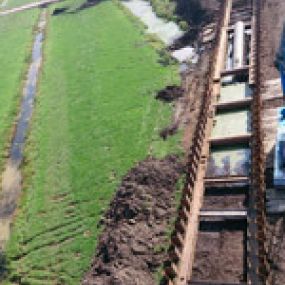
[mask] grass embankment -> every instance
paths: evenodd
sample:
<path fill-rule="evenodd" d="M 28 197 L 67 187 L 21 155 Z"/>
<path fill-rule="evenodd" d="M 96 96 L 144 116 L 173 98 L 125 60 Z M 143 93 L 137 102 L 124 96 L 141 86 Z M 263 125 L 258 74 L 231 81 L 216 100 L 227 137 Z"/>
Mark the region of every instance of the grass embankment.
<path fill-rule="evenodd" d="M 22 93 L 23 82 L 28 66 L 33 39 L 33 28 L 35 25 L 38 15 L 38 11 L 28 11 L 18 14 L 0 17 L 0 36 L 1 40 L 0 49 L 0 125 L 0 171 L 2 170 L 4 162 L 5 153 L 9 144 L 9 140 L 11 133 L 12 124 L 15 119 Z"/>
<path fill-rule="evenodd" d="M 4 7 L 1 7 L 0 10 L 7 10 L 13 8 L 18 7 L 35 2 L 42 1 L 40 0 L 4 0 L 4 1 L 0 1 L 3 2 L 5 1 L 5 4 Z"/>
<path fill-rule="evenodd" d="M 123 175 L 138 161 L 151 154 L 161 157 L 170 152 L 178 151 L 178 136 L 174 136 L 167 141 L 163 141 L 158 137 L 159 130 L 169 123 L 171 114 L 171 107 L 154 99 L 154 91 L 178 81 L 177 68 L 173 66 L 164 67 L 158 63 L 159 57 L 156 51 L 146 42 L 140 25 L 136 26 L 117 5 L 110 1 L 105 1 L 92 8 L 73 14 L 63 14 L 49 19 L 45 51 L 45 60 L 33 120 L 26 150 L 26 163 L 24 167 L 25 181 L 25 193 L 20 207 L 7 253 L 10 266 L 10 280 L 23 284 L 79 284 L 83 274 L 88 268 L 95 249 L 99 232 L 97 225 Z"/>
<path fill-rule="evenodd" d="M 179 1 L 167 0 L 146 0 L 150 2 L 153 9 L 157 15 L 158 17 L 166 19 L 168 21 L 173 21 L 177 23 L 181 28 L 181 29 L 186 30 L 188 29 L 188 23 L 183 18 L 178 15 L 177 10 L 177 2 Z"/>

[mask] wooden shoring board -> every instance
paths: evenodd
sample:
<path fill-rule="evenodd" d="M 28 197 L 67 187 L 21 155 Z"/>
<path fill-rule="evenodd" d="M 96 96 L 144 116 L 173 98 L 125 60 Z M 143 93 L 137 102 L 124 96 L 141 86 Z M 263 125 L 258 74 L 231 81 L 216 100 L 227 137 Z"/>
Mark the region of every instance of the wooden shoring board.
<path fill-rule="evenodd" d="M 216 109 L 217 111 L 224 110 L 228 110 L 235 109 L 243 107 L 247 107 L 251 105 L 252 100 L 251 96 L 250 98 L 247 98 L 239 100 L 234 101 L 218 102 L 216 105 Z"/>
<path fill-rule="evenodd" d="M 191 210 L 186 227 L 184 245 L 178 265 L 176 278 L 168 283 L 170 285 L 186 285 L 190 279 L 192 274 L 192 270 L 195 254 L 196 243 L 198 238 L 199 220 L 200 211 L 202 207 L 204 192 L 204 179 L 206 174 L 207 162 L 210 150 L 209 140 L 205 139 L 202 152 L 202 158 L 198 166 L 198 172 L 194 187 L 193 195 L 190 209 Z M 232 4 L 232 0 L 226 0 L 225 12 L 221 27 L 221 31 L 220 40 L 218 44 L 218 51 L 216 57 L 213 81 L 210 88 L 211 90 L 211 102 L 209 110 L 207 124 L 205 130 L 205 138 L 210 137 L 212 131 L 215 109 L 215 105 L 217 101 L 217 98 L 220 92 L 220 85 L 221 71 L 224 67 L 227 45 L 227 29 L 230 19 Z"/>
<path fill-rule="evenodd" d="M 251 134 L 249 132 L 248 134 L 238 135 L 227 136 L 221 137 L 212 137 L 210 138 L 210 142 L 212 147 L 217 146 L 224 146 L 236 144 L 241 143 L 249 143 L 249 142 L 251 138 Z"/>

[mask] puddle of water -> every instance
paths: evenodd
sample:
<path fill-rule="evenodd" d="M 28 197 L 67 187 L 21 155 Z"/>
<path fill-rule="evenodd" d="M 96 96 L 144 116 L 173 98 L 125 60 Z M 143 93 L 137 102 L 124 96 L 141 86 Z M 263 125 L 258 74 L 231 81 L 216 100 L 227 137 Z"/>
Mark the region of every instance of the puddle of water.
<path fill-rule="evenodd" d="M 181 37 L 184 33 L 180 28 L 175 22 L 168 22 L 158 17 L 153 10 L 151 5 L 149 2 L 141 0 L 130 0 L 121 2 L 136 16 L 146 25 L 148 29 L 147 32 L 151 34 L 156 34 L 166 45 L 170 45 L 176 40 Z"/>
<path fill-rule="evenodd" d="M 190 61 L 194 63 L 197 63 L 198 59 L 198 56 L 195 49 L 194 48 L 190 46 L 187 46 L 180 49 L 176 50 L 172 52 L 172 57 L 173 57 L 179 61 L 181 63 L 187 62 Z"/>
<path fill-rule="evenodd" d="M 169 47 L 172 44 L 178 39 L 183 36 L 184 32 L 176 23 L 171 21 L 167 21 L 157 16 L 149 2 L 142 0 L 125 0 L 121 2 L 126 7 L 147 26 L 147 33 L 154 34 Z M 180 49 L 175 50 L 171 53 L 172 57 L 176 59 L 181 64 L 180 70 L 183 71 L 185 66 L 184 63 L 188 62 L 197 63 L 198 59 L 198 56 L 194 48 L 190 46 L 187 46 Z"/>
<path fill-rule="evenodd" d="M 16 209 L 18 197 L 21 191 L 21 180 L 22 180 L 20 168 L 23 158 L 23 150 L 30 120 L 32 115 L 33 107 L 36 91 L 38 77 L 42 60 L 42 44 L 44 36 L 44 31 L 46 24 L 46 11 L 43 11 L 40 17 L 38 25 L 38 29 L 34 40 L 31 63 L 28 71 L 26 83 L 23 92 L 23 96 L 19 115 L 14 136 L 10 148 L 10 155 L 7 162 L 5 170 L 2 175 L 2 190 L 0 193 L 0 251 L 3 248 L 10 235 L 12 219 Z"/>
<path fill-rule="evenodd" d="M 8 0 L 3 0 L 1 4 L 0 5 L 0 9 L 3 8 L 5 8 L 7 6 Z"/>

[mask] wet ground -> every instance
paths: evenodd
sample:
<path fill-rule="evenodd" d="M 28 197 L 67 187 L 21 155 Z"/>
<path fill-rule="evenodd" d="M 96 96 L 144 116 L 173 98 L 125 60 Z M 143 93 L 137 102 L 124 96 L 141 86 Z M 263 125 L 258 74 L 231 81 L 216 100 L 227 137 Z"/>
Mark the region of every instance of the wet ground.
<path fill-rule="evenodd" d="M 246 244 L 246 222 L 235 221 L 233 220 L 231 224 L 221 221 L 214 223 L 201 222 L 200 226 L 195 261 L 193 269 L 192 281 L 196 280 L 208 282 L 226 282 L 239 283 L 245 280 L 245 266 L 246 262 L 243 255 L 240 253 L 244 252 Z"/>
<path fill-rule="evenodd" d="M 147 26 L 147 33 L 154 34 L 167 45 L 171 45 L 172 43 L 183 35 L 183 31 L 180 28 L 176 23 L 170 21 L 168 22 L 163 19 L 159 18 L 155 13 L 150 3 L 146 1 L 140 0 L 130 0 L 128 1 L 122 1 L 123 5 L 125 6 L 136 16 Z"/>
<path fill-rule="evenodd" d="M 5 0 L 1 2 L 0 5 L 0 9 L 3 8 L 5 8 L 8 2 L 8 0 Z"/>
<path fill-rule="evenodd" d="M 20 168 L 23 158 L 23 151 L 28 129 L 32 114 L 38 79 L 42 58 L 42 44 L 44 36 L 44 31 L 46 24 L 46 13 L 44 10 L 40 17 L 37 30 L 34 41 L 32 52 L 31 63 L 28 71 L 26 83 L 23 92 L 23 97 L 17 122 L 14 135 L 12 141 L 8 158 L 5 169 L 2 175 L 2 186 L 0 198 L 0 249 L 4 247 L 5 243 L 9 238 L 13 217 L 16 210 L 18 200 L 21 190 L 22 177 Z"/>

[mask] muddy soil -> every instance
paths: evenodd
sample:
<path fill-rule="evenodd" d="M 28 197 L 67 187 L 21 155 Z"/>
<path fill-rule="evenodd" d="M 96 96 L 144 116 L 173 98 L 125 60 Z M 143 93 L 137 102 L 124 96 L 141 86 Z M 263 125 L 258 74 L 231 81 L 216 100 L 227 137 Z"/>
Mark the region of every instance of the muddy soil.
<path fill-rule="evenodd" d="M 268 80 L 279 77 L 279 74 L 276 69 L 274 65 L 275 56 L 279 48 L 285 12 L 285 1 L 281 0 L 263 0 L 262 3 L 261 19 L 262 21 L 262 29 L 261 38 L 262 42 L 261 55 L 261 59 L 262 73 L 263 81 Z"/>
<path fill-rule="evenodd" d="M 179 18 L 187 22 L 190 28 L 188 30 L 181 39 L 180 39 L 173 45 L 178 48 L 190 43 L 193 44 L 198 38 L 202 27 L 208 24 L 216 21 L 217 13 L 220 7 L 220 2 L 222 1 L 216 0 L 176 0 L 176 9 L 175 14 L 179 16 Z"/>
<path fill-rule="evenodd" d="M 190 148 L 192 140 L 199 114 L 201 106 L 203 95 L 206 90 L 205 89 L 207 81 L 207 75 L 210 63 L 211 49 L 207 49 L 201 56 L 199 61 L 192 72 L 190 72 L 184 76 L 183 81 L 184 88 L 186 92 L 185 102 L 178 100 L 177 105 L 181 105 L 180 109 L 182 110 L 181 112 L 180 121 L 179 121 L 185 130 L 183 140 L 183 145 L 186 150 Z"/>
<path fill-rule="evenodd" d="M 209 46 L 200 57 L 199 61 L 186 73 L 182 74 L 182 86 L 168 86 L 164 89 L 158 92 L 155 98 L 164 102 L 173 104 L 173 112 L 170 124 L 159 132 L 161 138 L 166 139 L 170 136 L 175 135 L 180 128 L 184 131 L 183 146 L 186 151 L 189 149 L 197 122 L 201 104 L 207 80 L 207 75 L 210 59 L 211 50 Z"/>
<path fill-rule="evenodd" d="M 161 160 L 149 158 L 137 164 L 124 178 L 118 190 L 102 223 L 105 229 L 100 237 L 96 253 L 91 268 L 84 278 L 82 284 L 87 285 L 107 285 L 111 284 L 122 285 L 151 285 L 155 284 L 154 273 L 157 269 L 166 259 L 166 254 L 162 247 L 166 242 L 166 234 L 170 225 L 170 218 L 175 215 L 175 199 L 174 195 L 176 188 L 176 183 L 183 171 L 183 166 L 179 159 L 175 156 L 169 156 Z"/>
<path fill-rule="evenodd" d="M 279 47 L 282 31 L 285 12 L 285 1 L 281 0 L 262 0 L 261 23 L 262 27 L 261 40 L 261 67 L 262 83 L 263 91 L 267 80 L 279 78 L 279 74 L 274 64 L 275 57 Z M 284 215 L 274 217 L 269 217 L 268 222 L 268 244 L 271 246 L 269 251 L 271 266 L 271 272 L 274 285 L 285 285 L 285 246 Z M 263 104 L 263 108 L 274 108 L 282 105 L 282 100 L 277 100 Z M 272 185 L 272 170 L 267 172 L 267 185 Z M 267 160 L 273 161 L 271 156 L 269 153 Z"/>
<path fill-rule="evenodd" d="M 230 227 L 222 222 L 203 222 L 199 232 L 197 248 L 195 261 L 193 269 L 192 281 L 196 280 L 203 281 L 219 282 L 224 283 L 228 282 L 237 283 L 244 281 L 244 273 L 245 263 L 243 255 L 240 253 L 245 250 L 246 226 L 240 225 L 233 221 Z"/>
<path fill-rule="evenodd" d="M 234 191 L 214 191 L 210 190 L 205 192 L 205 194 L 203 204 L 203 210 L 225 210 L 229 209 L 242 210 L 246 209 L 247 203 L 247 198 L 245 194 L 238 191 L 235 194 Z"/>
<path fill-rule="evenodd" d="M 285 222 L 284 217 L 270 217 L 268 221 L 268 234 L 270 254 L 272 282 L 273 285 L 284 285 L 285 283 L 285 240 L 284 236 L 285 232 Z"/>
<path fill-rule="evenodd" d="M 180 86 L 176 86 L 173 85 L 169 86 L 168 86 L 158 92 L 155 98 L 164 102 L 171 102 L 178 99 L 179 98 L 183 96 L 185 91 Z"/>

